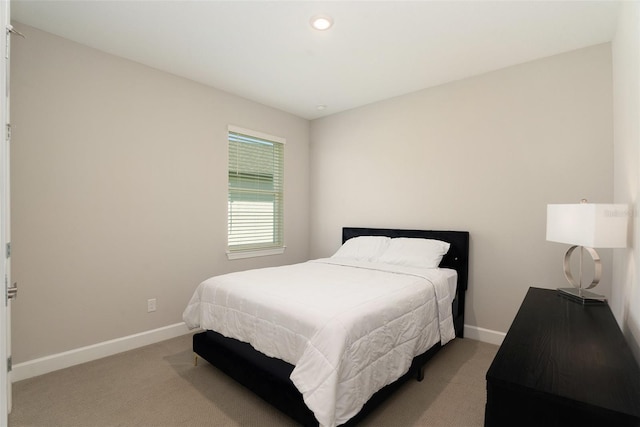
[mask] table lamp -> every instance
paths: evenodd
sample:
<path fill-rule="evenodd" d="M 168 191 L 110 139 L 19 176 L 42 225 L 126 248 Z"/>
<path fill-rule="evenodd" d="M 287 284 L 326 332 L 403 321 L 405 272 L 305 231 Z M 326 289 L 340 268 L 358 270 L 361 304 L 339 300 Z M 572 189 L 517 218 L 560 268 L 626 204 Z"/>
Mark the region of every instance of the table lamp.
<path fill-rule="evenodd" d="M 584 304 L 589 303 L 603 303 L 607 301 L 605 297 L 589 291 L 599 283 L 602 270 L 600 258 L 594 248 L 623 248 L 627 246 L 628 206 L 621 204 L 600 204 L 588 203 L 584 198 L 580 204 L 547 204 L 547 219 L 546 240 L 573 245 L 566 252 L 564 258 L 564 273 L 566 278 L 573 287 L 569 288 L 559 288 L 558 292 L 562 295 L 573 299 Z M 586 250 L 592 258 L 594 263 L 594 276 L 591 284 L 584 286 L 582 282 L 583 254 Z M 580 248 L 579 276 L 577 282 L 571 272 L 570 258 L 576 248 Z"/>

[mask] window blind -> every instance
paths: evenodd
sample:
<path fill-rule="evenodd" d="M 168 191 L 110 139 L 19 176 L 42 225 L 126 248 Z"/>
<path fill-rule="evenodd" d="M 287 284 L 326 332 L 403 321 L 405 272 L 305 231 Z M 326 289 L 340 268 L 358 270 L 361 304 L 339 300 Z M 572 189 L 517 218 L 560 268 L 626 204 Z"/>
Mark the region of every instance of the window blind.
<path fill-rule="evenodd" d="M 279 142 L 230 130 L 228 134 L 229 148 L 228 182 L 228 251 L 247 251 L 283 247 L 283 188 L 284 144 Z"/>

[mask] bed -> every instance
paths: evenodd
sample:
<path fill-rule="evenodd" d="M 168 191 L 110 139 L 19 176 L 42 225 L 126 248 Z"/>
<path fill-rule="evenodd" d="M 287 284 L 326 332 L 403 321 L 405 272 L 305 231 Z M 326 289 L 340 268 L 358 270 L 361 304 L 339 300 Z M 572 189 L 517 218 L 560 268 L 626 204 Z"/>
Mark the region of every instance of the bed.
<path fill-rule="evenodd" d="M 303 425 L 354 425 L 376 407 L 405 381 L 413 377 L 422 380 L 422 366 L 450 339 L 463 336 L 465 293 L 468 281 L 469 232 L 459 231 L 432 231 L 344 227 L 342 235 L 343 245 L 333 257 L 289 266 L 235 273 L 208 279 L 198 287 L 183 316 L 188 326 L 206 329 L 193 336 L 194 352 Z M 440 256 L 430 260 L 433 266 L 396 265 L 392 248 L 407 249 L 407 244 L 427 243 L 445 246 Z M 376 246 L 374 259 L 364 258 L 352 259 L 355 243 L 367 241 L 366 251 L 356 253 L 368 255 L 373 241 Z M 279 308 L 277 312 L 266 311 L 266 306 Z M 254 282 L 259 282 L 261 287 L 257 290 Z"/>

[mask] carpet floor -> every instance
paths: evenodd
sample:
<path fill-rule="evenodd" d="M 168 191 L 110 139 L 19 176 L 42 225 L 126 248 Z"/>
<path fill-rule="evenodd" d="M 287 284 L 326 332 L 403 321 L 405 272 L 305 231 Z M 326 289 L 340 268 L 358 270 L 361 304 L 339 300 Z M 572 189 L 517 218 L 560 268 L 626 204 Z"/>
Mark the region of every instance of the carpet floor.
<path fill-rule="evenodd" d="M 13 385 L 13 410 L 9 417 L 9 427 L 130 427 L 224 426 L 296 426 L 295 422 L 269 405 L 201 359 L 195 367 L 190 334 L 145 347 L 18 382 Z M 384 427 L 407 426 L 467 427 L 483 426 L 486 397 L 485 374 L 497 351 L 497 346 L 468 339 L 456 339 L 443 348 L 425 367 L 425 379 L 421 382 L 410 380 L 362 422 L 361 426 L 379 426 Z"/>

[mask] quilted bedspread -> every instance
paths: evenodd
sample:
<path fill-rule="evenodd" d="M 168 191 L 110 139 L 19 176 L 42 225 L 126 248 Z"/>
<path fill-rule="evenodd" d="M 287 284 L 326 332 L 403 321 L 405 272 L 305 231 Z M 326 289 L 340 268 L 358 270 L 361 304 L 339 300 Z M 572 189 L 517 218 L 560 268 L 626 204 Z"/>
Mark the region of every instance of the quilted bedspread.
<path fill-rule="evenodd" d="M 184 312 L 183 317 L 188 327 L 214 330 L 226 336 L 250 343 L 255 349 L 271 357 L 277 357 L 295 366 L 291 379 L 322 426 L 334 426 L 344 423 L 354 416 L 374 393 L 407 372 L 414 357 L 439 342 L 444 344 L 455 337 L 451 312 L 451 304 L 455 290 L 449 283 L 445 269 L 421 269 L 392 265 L 329 259 L 321 259 L 298 264 L 233 273 L 210 278 L 199 285 Z"/>

